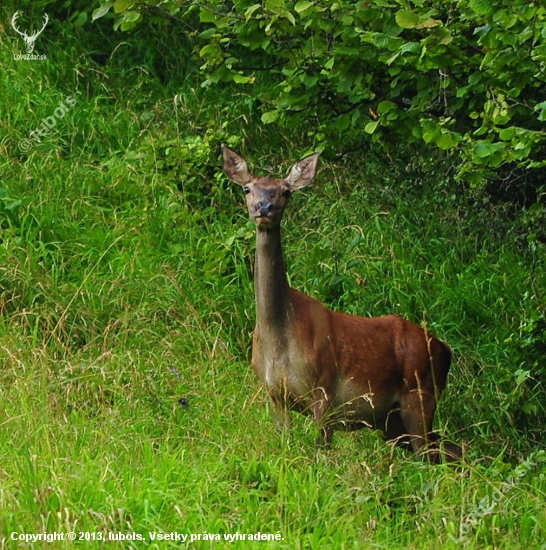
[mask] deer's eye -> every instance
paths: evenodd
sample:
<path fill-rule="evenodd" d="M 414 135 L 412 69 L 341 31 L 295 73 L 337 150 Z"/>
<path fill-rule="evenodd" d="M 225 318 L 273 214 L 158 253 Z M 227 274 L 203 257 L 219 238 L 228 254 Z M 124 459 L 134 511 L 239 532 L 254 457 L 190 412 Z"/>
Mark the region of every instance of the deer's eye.
<path fill-rule="evenodd" d="M 247 186 L 243 187 L 243 189 L 245 194 L 249 194 L 251 190 L 250 189 L 248 186 Z"/>
<path fill-rule="evenodd" d="M 287 189 L 288 190 L 283 191 L 282 196 L 287 198 L 290 197 L 291 193 L 292 193 L 291 190 Z"/>

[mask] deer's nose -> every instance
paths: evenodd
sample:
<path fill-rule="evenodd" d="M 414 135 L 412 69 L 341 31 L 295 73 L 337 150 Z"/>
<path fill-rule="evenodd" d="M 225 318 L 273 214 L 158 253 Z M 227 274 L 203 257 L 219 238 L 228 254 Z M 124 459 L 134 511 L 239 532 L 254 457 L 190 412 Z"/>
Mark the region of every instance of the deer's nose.
<path fill-rule="evenodd" d="M 268 213 L 272 211 L 274 207 L 272 203 L 268 201 L 260 201 L 256 203 L 255 208 L 258 215 L 259 216 L 267 216 Z"/>

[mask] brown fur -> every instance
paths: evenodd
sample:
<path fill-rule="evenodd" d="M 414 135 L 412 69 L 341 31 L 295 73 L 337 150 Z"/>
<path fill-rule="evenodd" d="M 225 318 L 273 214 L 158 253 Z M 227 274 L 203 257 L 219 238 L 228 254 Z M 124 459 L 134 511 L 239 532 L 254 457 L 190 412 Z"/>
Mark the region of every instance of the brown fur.
<path fill-rule="evenodd" d="M 431 431 L 437 401 L 446 384 L 451 358 L 449 347 L 418 326 L 395 315 L 369 318 L 333 312 L 314 299 L 288 286 L 281 245 L 280 222 L 290 192 L 310 183 L 314 175 L 318 155 L 312 155 L 296 164 L 286 179 L 256 178 L 249 173 L 245 160 L 223 145 L 224 167 L 227 175 L 245 188 L 250 217 L 257 225 L 255 280 L 257 319 L 253 343 L 252 367 L 269 392 L 276 413 L 285 424 L 290 423 L 289 410 L 312 414 L 321 430 L 319 442 L 330 445 L 334 429 L 356 429 L 366 426 L 383 431 L 387 439 L 408 445 L 422 457 L 438 463 L 442 455 L 446 461 L 460 458 L 460 447 L 446 442 L 441 453 L 438 444 L 439 436 Z"/>

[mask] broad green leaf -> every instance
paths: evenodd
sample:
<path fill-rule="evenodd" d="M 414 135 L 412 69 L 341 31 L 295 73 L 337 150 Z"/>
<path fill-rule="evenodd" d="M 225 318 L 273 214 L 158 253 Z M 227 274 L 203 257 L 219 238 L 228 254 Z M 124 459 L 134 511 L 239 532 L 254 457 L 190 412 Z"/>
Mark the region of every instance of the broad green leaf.
<path fill-rule="evenodd" d="M 136 27 L 137 21 L 141 19 L 141 13 L 134 11 L 125 11 L 122 16 L 121 30 L 126 31 L 130 30 Z"/>
<path fill-rule="evenodd" d="M 279 15 L 283 15 L 286 10 L 286 5 L 284 0 L 266 0 L 265 3 L 265 9 Z"/>
<path fill-rule="evenodd" d="M 350 124 L 350 115 L 351 114 L 347 113 L 342 115 L 337 119 L 335 123 L 335 127 L 341 132 L 342 132 L 348 128 Z"/>
<path fill-rule="evenodd" d="M 474 149 L 475 154 L 480 158 L 485 158 L 494 154 L 500 151 L 505 146 L 500 143 L 493 143 L 487 140 L 480 140 L 475 144 Z"/>
<path fill-rule="evenodd" d="M 98 8 L 93 11 L 92 20 L 93 21 L 102 17 L 109 11 L 113 4 L 113 2 L 107 2 Z"/>
<path fill-rule="evenodd" d="M 407 10 L 399 10 L 395 17 L 397 23 L 399 27 L 408 29 L 413 28 L 430 28 L 437 27 L 440 23 L 439 21 L 431 18 L 426 17 L 422 18 L 418 15 L 414 13 Z"/>
<path fill-rule="evenodd" d="M 460 140 L 458 136 L 451 132 L 447 132 L 441 134 L 439 138 L 436 140 L 436 144 L 440 149 L 445 150 L 454 148 L 458 144 Z"/>
<path fill-rule="evenodd" d="M 499 132 L 499 138 L 504 141 L 511 141 L 513 138 L 515 134 L 515 130 L 513 127 L 509 127 L 504 129 Z"/>
<path fill-rule="evenodd" d="M 421 22 L 420 21 L 419 28 L 427 29 L 430 29 L 436 27 L 440 25 L 440 21 L 430 18 L 428 18 Z"/>
<path fill-rule="evenodd" d="M 393 102 L 388 100 L 384 100 L 384 101 L 379 102 L 377 109 L 378 114 L 382 114 L 387 113 L 391 110 L 395 108 L 396 108 L 396 104 Z"/>
<path fill-rule="evenodd" d="M 209 40 L 218 32 L 216 28 L 212 27 L 208 29 L 199 34 L 199 38 L 205 40 Z"/>
<path fill-rule="evenodd" d="M 137 21 L 141 18 L 141 14 L 139 12 L 133 11 L 126 11 L 123 15 L 125 24 L 126 23 L 132 23 Z"/>
<path fill-rule="evenodd" d="M 491 14 L 494 10 L 491 0 L 469 0 L 469 5 L 471 9 L 480 15 L 487 15 Z"/>
<path fill-rule="evenodd" d="M 314 3 L 307 0 L 299 0 L 294 7 L 294 8 L 297 13 L 301 13 L 305 11 L 314 6 Z"/>
<path fill-rule="evenodd" d="M 409 11 L 402 9 L 397 12 L 395 18 L 397 24 L 402 28 L 411 29 L 409 28 L 414 28 L 418 27 L 420 20 L 419 16 Z"/>
<path fill-rule="evenodd" d="M 200 57 L 204 58 L 208 58 L 217 56 L 220 52 L 218 45 L 213 43 L 214 44 L 209 44 L 205 46 L 200 50 L 199 55 Z"/>
<path fill-rule="evenodd" d="M 251 6 L 245 11 L 245 17 L 247 20 L 247 21 L 251 18 L 255 11 L 263 7 L 262 6 L 261 4 L 255 4 Z"/>
<path fill-rule="evenodd" d="M 377 127 L 379 122 L 378 120 L 374 121 L 371 121 L 365 125 L 364 130 L 365 132 L 369 134 L 373 134 Z"/>
<path fill-rule="evenodd" d="M 209 10 L 201 7 L 199 15 L 199 19 L 201 22 L 208 23 L 215 23 L 218 18 L 218 16 Z"/>
<path fill-rule="evenodd" d="M 393 51 L 402 46 L 403 42 L 404 42 L 402 38 L 396 38 L 386 34 L 378 32 L 371 33 L 371 40 L 374 45 L 378 48 Z"/>
<path fill-rule="evenodd" d="M 114 4 L 114 9 L 115 13 L 121 13 L 125 11 L 130 7 L 132 3 L 131 0 L 116 0 Z"/>
<path fill-rule="evenodd" d="M 409 52 L 410 53 L 414 53 L 416 54 L 421 52 L 421 44 L 418 42 L 407 42 L 401 46 L 400 51 L 403 53 Z"/>
<path fill-rule="evenodd" d="M 421 119 L 420 124 L 423 130 L 422 138 L 427 144 L 437 139 L 440 135 L 440 128 L 436 122 L 432 120 L 428 119 Z"/>
<path fill-rule="evenodd" d="M 269 111 L 262 114 L 261 119 L 264 124 L 268 124 L 273 122 L 277 120 L 279 116 L 279 112 L 275 110 L 276 111 Z"/>
<path fill-rule="evenodd" d="M 234 74 L 233 77 L 234 82 L 240 84 L 250 84 L 254 83 L 255 79 L 255 77 L 249 77 L 242 75 L 238 74 Z"/>
<path fill-rule="evenodd" d="M 80 12 L 74 22 L 74 25 L 77 27 L 82 27 L 87 21 L 87 17 L 88 17 L 86 12 Z"/>
<path fill-rule="evenodd" d="M 423 133 L 422 138 L 427 145 L 429 143 L 436 139 L 440 134 L 440 133 L 439 129 L 435 128 L 435 129 L 430 130 Z"/>
<path fill-rule="evenodd" d="M 494 12 L 493 21 L 499 24 L 506 29 L 513 27 L 516 23 L 518 19 L 517 15 L 506 10 L 498 10 Z"/>

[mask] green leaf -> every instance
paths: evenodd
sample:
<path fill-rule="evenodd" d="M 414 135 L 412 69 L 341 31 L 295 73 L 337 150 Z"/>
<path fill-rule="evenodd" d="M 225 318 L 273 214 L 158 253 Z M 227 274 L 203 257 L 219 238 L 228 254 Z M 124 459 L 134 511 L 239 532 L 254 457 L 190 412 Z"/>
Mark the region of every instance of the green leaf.
<path fill-rule="evenodd" d="M 377 120 L 375 121 L 371 121 L 365 125 L 364 130 L 365 132 L 369 134 L 373 134 L 375 131 L 378 125 L 379 121 Z"/>
<path fill-rule="evenodd" d="M 336 58 L 332 57 L 325 63 L 324 68 L 330 70 L 333 68 L 335 59 Z"/>
<path fill-rule="evenodd" d="M 113 4 L 113 2 L 107 2 L 98 8 L 93 11 L 92 20 L 93 21 L 102 17 L 109 11 Z"/>
<path fill-rule="evenodd" d="M 437 147 L 443 150 L 453 149 L 458 144 L 460 140 L 460 136 L 452 132 L 444 132 L 440 136 L 436 141 Z"/>
<path fill-rule="evenodd" d="M 477 157 L 481 158 L 485 158 L 490 156 L 502 150 L 505 146 L 501 143 L 493 143 L 489 141 L 485 140 L 481 140 L 476 143 L 474 147 L 474 151 Z"/>
<path fill-rule="evenodd" d="M 238 84 L 245 84 L 249 83 L 251 84 L 255 81 L 255 77 L 248 77 L 237 73 L 233 75 L 233 81 Z"/>
<path fill-rule="evenodd" d="M 441 132 L 440 128 L 436 122 L 432 120 L 426 119 L 421 119 L 420 124 L 423 130 L 422 138 L 427 144 L 435 140 L 439 137 Z"/>
<path fill-rule="evenodd" d="M 124 31 L 130 30 L 136 27 L 137 21 L 141 19 L 141 13 L 134 11 L 125 11 L 122 16 L 121 30 Z"/>
<path fill-rule="evenodd" d="M 130 7 L 132 3 L 131 0 L 116 0 L 114 4 L 114 9 L 115 13 L 121 13 L 125 11 Z"/>
<path fill-rule="evenodd" d="M 415 28 L 431 28 L 436 27 L 441 23 L 434 19 L 427 17 L 421 18 L 416 14 L 407 10 L 402 10 L 397 11 L 395 18 L 397 24 L 402 28 L 408 29 Z"/>
<path fill-rule="evenodd" d="M 489 15 L 493 12 L 494 8 L 490 0 L 470 0 L 469 3 L 470 8 L 475 12 L 480 15 Z"/>
<path fill-rule="evenodd" d="M 199 34 L 199 38 L 205 40 L 209 40 L 218 32 L 216 28 L 212 27 L 204 31 Z"/>
<path fill-rule="evenodd" d="M 251 6 L 245 11 L 245 17 L 247 20 L 247 21 L 251 18 L 255 11 L 263 7 L 262 6 L 261 4 L 255 4 Z"/>
<path fill-rule="evenodd" d="M 273 122 L 277 120 L 279 116 L 279 112 L 275 110 L 276 111 L 269 111 L 262 114 L 261 119 L 264 124 L 268 124 Z"/>
<path fill-rule="evenodd" d="M 335 127 L 341 132 L 342 132 L 348 128 L 350 124 L 350 114 L 347 113 L 342 115 L 337 119 L 335 123 Z"/>
<path fill-rule="evenodd" d="M 397 24 L 402 28 L 410 29 L 411 28 L 417 28 L 419 24 L 420 20 L 419 16 L 411 12 L 402 9 L 397 12 L 395 18 Z"/>
<path fill-rule="evenodd" d="M 542 122 L 546 120 L 546 101 L 542 102 L 535 105 L 535 110 L 541 109 L 540 110 L 540 112 L 538 116 L 538 120 Z"/>
<path fill-rule="evenodd" d="M 384 100 L 384 101 L 379 102 L 377 109 L 377 113 L 381 115 L 387 113 L 393 109 L 396 108 L 396 104 L 393 102 L 388 100 Z"/>
<path fill-rule="evenodd" d="M 508 29 L 515 25 L 518 20 L 518 16 L 514 13 L 510 13 L 509 11 L 505 10 L 496 10 L 492 20 L 499 24 L 506 29 Z"/>
<path fill-rule="evenodd" d="M 141 14 L 139 12 L 133 11 L 126 11 L 123 15 L 125 24 L 126 23 L 132 23 L 137 21 L 141 18 Z"/>
<path fill-rule="evenodd" d="M 294 8 L 297 13 L 301 13 L 307 10 L 312 7 L 314 7 L 314 3 L 307 0 L 299 0 L 294 7 Z"/>
<path fill-rule="evenodd" d="M 208 23 L 215 23 L 218 18 L 218 16 L 209 10 L 201 7 L 199 15 L 199 19 L 201 22 Z"/>
<path fill-rule="evenodd" d="M 513 138 L 515 134 L 515 128 L 513 127 L 509 127 L 504 129 L 499 132 L 499 138 L 504 141 L 511 141 Z"/>
<path fill-rule="evenodd" d="M 419 27 L 420 28 L 426 29 L 430 29 L 438 26 L 440 23 L 439 21 L 431 18 L 428 18 L 420 22 Z"/>
<path fill-rule="evenodd" d="M 286 5 L 284 0 L 266 0 L 265 3 L 265 9 L 279 15 L 283 15 L 286 10 Z"/>
<path fill-rule="evenodd" d="M 87 21 L 88 16 L 86 12 L 80 12 L 74 22 L 75 27 L 82 27 Z"/>

